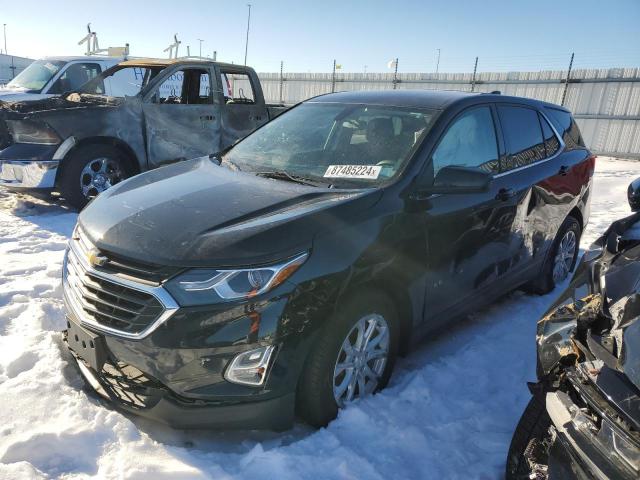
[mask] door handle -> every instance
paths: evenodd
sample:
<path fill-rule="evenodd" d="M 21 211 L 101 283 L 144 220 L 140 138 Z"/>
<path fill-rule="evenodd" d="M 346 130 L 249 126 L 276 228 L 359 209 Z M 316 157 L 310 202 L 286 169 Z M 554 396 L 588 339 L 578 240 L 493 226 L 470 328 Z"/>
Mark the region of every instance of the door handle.
<path fill-rule="evenodd" d="M 498 192 L 496 196 L 496 200 L 506 201 L 515 196 L 516 194 L 515 190 L 511 188 L 501 188 Z"/>
<path fill-rule="evenodd" d="M 211 121 L 215 119 L 215 117 L 211 115 L 204 115 L 200 116 L 200 119 L 204 121 Z"/>
<path fill-rule="evenodd" d="M 558 174 L 562 176 L 566 176 L 567 175 L 569 171 L 569 167 L 564 165 L 560 167 Z"/>

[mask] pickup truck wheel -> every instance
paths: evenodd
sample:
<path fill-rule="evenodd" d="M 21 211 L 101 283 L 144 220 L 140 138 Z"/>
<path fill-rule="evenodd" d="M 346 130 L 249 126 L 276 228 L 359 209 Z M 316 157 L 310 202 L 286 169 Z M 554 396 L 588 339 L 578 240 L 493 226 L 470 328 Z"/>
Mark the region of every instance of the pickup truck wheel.
<path fill-rule="evenodd" d="M 368 396 L 385 387 L 391 375 L 397 354 L 399 341 L 397 316 L 392 303 L 384 294 L 368 292 L 359 295 L 339 307 L 339 311 L 328 321 L 319 334 L 317 342 L 309 355 L 299 382 L 297 400 L 297 413 L 310 424 L 317 427 L 325 426 L 336 417 L 339 409 L 347 407 L 353 401 Z"/>
<path fill-rule="evenodd" d="M 104 145 L 89 145 L 79 149 L 71 154 L 69 158 L 65 159 L 59 183 L 59 191 L 69 204 L 80 210 L 91 200 L 100 193 L 130 176 L 131 172 L 121 154 L 114 148 Z"/>
<path fill-rule="evenodd" d="M 526 285 L 524 289 L 532 293 L 543 294 L 551 292 L 554 288 L 565 280 L 574 269 L 576 264 L 579 252 L 579 244 L 582 231 L 579 223 L 577 219 L 570 215 L 565 220 L 561 226 L 551 246 L 541 274 L 538 278 Z"/>

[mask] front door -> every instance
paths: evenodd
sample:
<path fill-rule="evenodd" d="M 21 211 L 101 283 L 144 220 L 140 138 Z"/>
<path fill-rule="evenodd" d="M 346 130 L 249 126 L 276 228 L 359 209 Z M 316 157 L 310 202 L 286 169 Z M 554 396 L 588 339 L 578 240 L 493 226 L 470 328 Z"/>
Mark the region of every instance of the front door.
<path fill-rule="evenodd" d="M 143 103 L 145 126 L 147 155 L 150 169 L 162 164 L 211 154 L 220 151 L 220 105 L 216 102 L 214 77 L 209 69 L 200 67 L 184 67 L 168 73 L 146 97 Z"/>
<path fill-rule="evenodd" d="M 432 155 L 431 162 L 434 178 L 442 167 L 453 165 L 478 168 L 494 174 L 488 191 L 480 193 L 458 193 L 434 195 L 429 199 L 429 205 L 425 213 L 425 224 L 428 247 L 428 269 L 426 289 L 425 318 L 429 326 L 435 326 L 453 316 L 464 313 L 494 297 L 501 290 L 506 289 L 504 283 L 519 261 L 517 253 L 521 240 L 516 196 L 505 177 L 499 177 L 500 146 L 496 132 L 496 117 L 494 108 L 490 105 L 482 105 L 466 109 L 454 119 L 441 138 Z"/>

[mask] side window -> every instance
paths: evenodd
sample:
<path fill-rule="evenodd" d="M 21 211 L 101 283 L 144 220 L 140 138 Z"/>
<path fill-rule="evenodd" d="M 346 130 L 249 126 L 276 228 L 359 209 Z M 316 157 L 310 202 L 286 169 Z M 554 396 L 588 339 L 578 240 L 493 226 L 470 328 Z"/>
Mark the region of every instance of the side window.
<path fill-rule="evenodd" d="M 546 153 L 546 157 L 550 157 L 557 153 L 560 148 L 560 143 L 557 138 L 551 127 L 547 121 L 543 116 L 539 114 L 540 123 L 542 127 L 543 136 Z"/>
<path fill-rule="evenodd" d="M 166 105 L 173 104 L 189 105 L 200 104 L 213 104 L 213 99 L 209 72 L 205 70 L 193 68 L 195 69 L 185 69 L 179 70 L 173 73 L 162 82 L 158 88 L 153 98 L 153 102 Z"/>
<path fill-rule="evenodd" d="M 568 150 L 579 148 L 584 148 L 585 145 L 578 127 L 575 121 L 570 113 L 559 109 L 545 107 L 545 111 L 550 115 L 552 121 L 556 124 L 557 128 L 561 135 Z"/>
<path fill-rule="evenodd" d="M 534 110 L 526 107 L 506 106 L 499 106 L 498 109 L 503 132 L 504 132 L 507 154 L 502 163 L 501 170 L 506 171 L 521 167 L 526 166 L 546 158 L 546 152 L 541 129 L 538 113 Z"/>
<path fill-rule="evenodd" d="M 441 168 L 448 166 L 456 166 L 477 167 L 489 172 L 498 172 L 498 153 L 496 135 L 490 107 L 480 107 L 469 110 L 454 120 L 439 143 L 432 156 L 434 177 Z"/>
<path fill-rule="evenodd" d="M 225 104 L 255 104 L 255 93 L 249 75 L 242 73 L 232 73 L 222 71 L 221 76 L 222 87 Z"/>
<path fill-rule="evenodd" d="M 98 63 L 76 63 L 69 66 L 52 86 L 48 93 L 55 94 L 61 94 L 67 92 L 74 91 L 78 89 L 83 85 L 94 78 L 102 72 Z"/>

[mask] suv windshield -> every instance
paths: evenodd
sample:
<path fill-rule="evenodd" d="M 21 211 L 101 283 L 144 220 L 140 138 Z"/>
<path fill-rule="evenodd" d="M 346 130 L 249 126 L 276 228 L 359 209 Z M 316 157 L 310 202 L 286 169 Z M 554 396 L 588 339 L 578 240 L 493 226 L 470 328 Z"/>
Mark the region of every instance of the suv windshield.
<path fill-rule="evenodd" d="M 42 60 L 34 61 L 12 80 L 7 85 L 8 88 L 23 89 L 30 93 L 40 93 L 44 87 L 54 75 L 56 75 L 67 62 L 50 60 Z"/>
<path fill-rule="evenodd" d="M 85 85 L 78 91 L 79 93 L 99 95 L 106 95 L 105 85 L 108 85 L 109 96 L 114 97 L 120 97 L 135 96 L 161 71 L 166 67 L 162 66 L 133 66 L 119 67 L 117 66 L 107 70 Z"/>
<path fill-rule="evenodd" d="M 435 111 L 396 107 L 327 103 L 305 103 L 278 117 L 243 140 L 225 154 L 222 160 L 242 170 L 262 174 L 276 172 L 337 186 L 354 185 L 360 187 L 380 185 L 400 172 L 431 126 Z"/>

